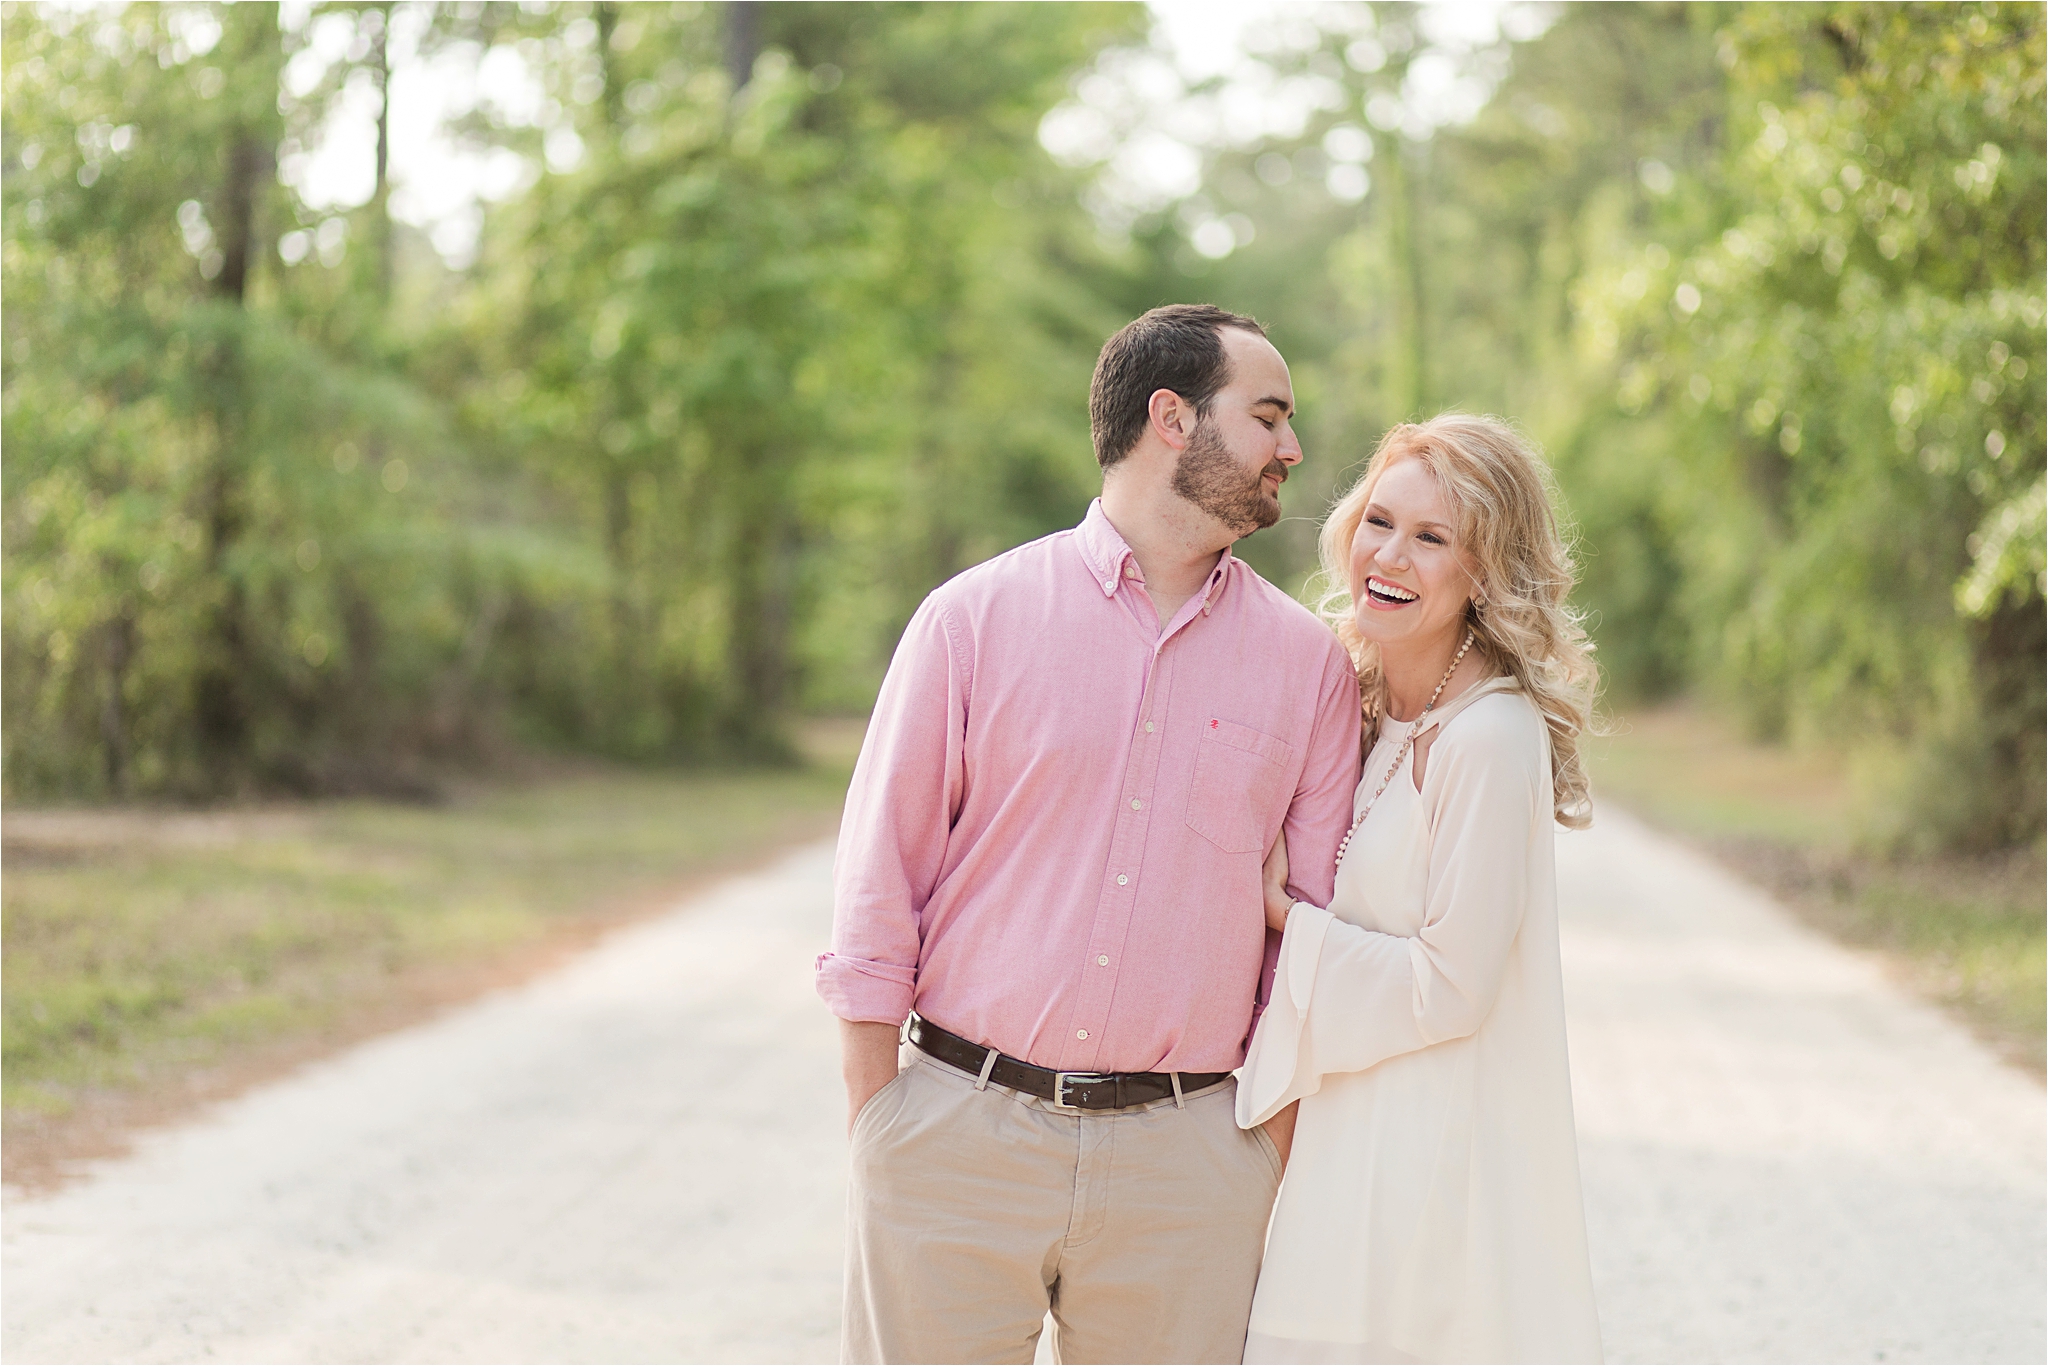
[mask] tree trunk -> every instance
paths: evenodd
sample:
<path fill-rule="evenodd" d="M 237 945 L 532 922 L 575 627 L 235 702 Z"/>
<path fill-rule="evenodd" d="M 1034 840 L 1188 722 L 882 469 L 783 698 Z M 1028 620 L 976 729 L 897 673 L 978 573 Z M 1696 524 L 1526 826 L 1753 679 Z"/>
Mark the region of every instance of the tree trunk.
<path fill-rule="evenodd" d="M 605 496 L 606 518 L 606 549 L 611 572 L 610 608 L 613 652 L 613 679 L 618 691 L 615 699 L 621 713 L 636 711 L 646 703 L 641 676 L 640 630 L 633 595 L 634 581 L 632 495 L 630 472 L 616 456 L 606 476 Z M 632 717 L 623 714 L 614 719 L 630 722 Z"/>
<path fill-rule="evenodd" d="M 258 248 L 255 239 L 255 199 L 262 179 L 271 166 L 268 149 L 253 137 L 239 134 L 231 145 L 228 158 L 227 175 L 221 200 L 222 219 L 220 238 L 223 258 L 222 268 L 213 285 L 216 293 L 240 305 L 244 301 L 252 254 Z"/>
<path fill-rule="evenodd" d="M 388 304 L 393 289 L 395 236 L 389 213 L 390 112 L 391 108 L 389 46 L 392 6 L 387 3 L 364 11 L 362 21 L 374 20 L 376 31 L 373 37 L 368 62 L 377 87 L 379 102 L 376 132 L 375 176 L 371 210 L 374 283 L 379 303 Z"/>
<path fill-rule="evenodd" d="M 132 609 L 125 605 L 104 625 L 102 638 L 105 679 L 100 720 L 106 779 L 109 793 L 118 798 L 127 796 L 129 764 L 129 741 L 125 705 L 125 676 L 133 654 L 135 625 Z"/>
<path fill-rule="evenodd" d="M 618 21 L 618 5 L 607 0 L 601 0 L 594 8 L 594 16 L 599 32 L 598 52 L 603 80 L 602 109 L 608 129 L 615 137 L 623 124 L 623 83 L 619 76 L 613 41 Z"/>
<path fill-rule="evenodd" d="M 2048 771 L 2048 688 L 2044 688 L 2043 658 L 2048 652 L 2048 620 L 2041 598 L 2031 596 L 2021 601 L 2006 600 L 1990 616 L 1973 625 L 1974 664 L 1978 682 L 1978 704 L 1992 759 L 1991 780 L 1980 788 L 1973 827 L 1960 843 L 1986 848 L 2023 845 L 2039 839 L 2044 820 L 2048 820 L 2048 792 L 2044 792 L 2044 771 Z"/>
<path fill-rule="evenodd" d="M 611 729 L 621 741 L 635 733 L 651 701 L 643 666 L 642 634 L 635 598 L 633 478 L 636 470 L 630 446 L 615 451 L 601 434 L 607 464 L 603 477 L 606 552 L 611 572 L 610 611 L 612 654 Z M 598 28 L 598 54 L 603 85 L 600 109 L 605 137 L 616 156 L 625 121 L 622 79 L 613 42 L 620 16 L 618 4 L 602 0 L 591 11 Z M 634 403 L 626 364 L 614 358 L 606 367 L 598 410 L 617 421 Z"/>
<path fill-rule="evenodd" d="M 243 585 L 227 576 L 228 561 L 246 526 L 245 416 L 248 400 L 239 330 L 226 333 L 209 367 L 215 441 L 201 515 L 207 531 L 207 573 L 218 588 L 205 634 L 205 653 L 194 679 L 193 710 L 200 763 L 215 794 L 231 789 L 248 766 L 252 723 L 250 694 L 257 668 Z M 212 284 L 215 295 L 239 308 L 246 307 L 250 273 L 261 252 L 258 219 L 261 195 L 274 169 L 278 118 L 276 107 L 282 56 L 276 5 L 238 5 L 223 9 L 222 66 L 242 79 L 228 94 L 240 111 L 228 124 L 218 227 L 223 266 Z"/>
<path fill-rule="evenodd" d="M 729 0 L 725 7 L 725 60 L 733 92 L 737 93 L 749 83 L 761 47 L 760 26 L 762 5 L 759 0 Z"/>
<path fill-rule="evenodd" d="M 754 476 L 739 496 L 729 567 L 728 737 L 748 757 L 785 760 L 791 753 L 784 730 L 791 689 L 790 647 L 799 535 L 784 478 L 778 478 L 773 455 L 757 453 L 757 458 L 741 462 Z"/>
<path fill-rule="evenodd" d="M 249 688 L 254 662 L 250 653 L 246 595 L 240 581 L 228 574 L 229 555 L 243 534 L 246 520 L 242 409 L 245 401 L 239 335 L 230 334 L 220 342 L 210 368 L 213 415 L 213 461 L 203 487 L 207 578 L 218 586 L 204 634 L 204 649 L 194 683 L 195 734 L 211 794 L 220 796 L 233 788 L 247 761 L 251 726 Z"/>
<path fill-rule="evenodd" d="M 1391 160 L 1396 186 L 1395 229 L 1398 264 L 1405 297 L 1402 302 L 1405 416 L 1416 421 L 1427 418 L 1432 404 L 1432 386 L 1430 382 L 1426 268 L 1423 240 L 1424 225 L 1423 186 L 1427 149 L 1397 134 Z"/>

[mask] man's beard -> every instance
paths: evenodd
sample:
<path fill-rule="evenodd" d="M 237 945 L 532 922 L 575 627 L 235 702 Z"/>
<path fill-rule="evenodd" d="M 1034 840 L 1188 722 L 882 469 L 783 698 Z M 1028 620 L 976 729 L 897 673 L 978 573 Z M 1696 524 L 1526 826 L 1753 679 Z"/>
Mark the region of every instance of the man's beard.
<path fill-rule="evenodd" d="M 1262 482 L 1269 473 L 1285 480 L 1287 467 L 1276 459 L 1255 475 L 1246 475 L 1241 463 L 1230 455 L 1213 423 L 1201 420 L 1175 465 L 1171 486 L 1175 493 L 1242 536 L 1276 524 L 1281 514 L 1279 499 L 1265 490 Z"/>

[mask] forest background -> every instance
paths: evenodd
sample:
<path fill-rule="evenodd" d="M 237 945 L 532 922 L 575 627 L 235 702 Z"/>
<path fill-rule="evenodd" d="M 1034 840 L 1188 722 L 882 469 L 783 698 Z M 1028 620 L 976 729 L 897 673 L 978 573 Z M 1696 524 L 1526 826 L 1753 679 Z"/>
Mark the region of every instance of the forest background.
<path fill-rule="evenodd" d="M 1294 367 L 1309 460 L 1287 491 L 1290 521 L 1243 544 L 1246 559 L 1291 590 L 1305 585 L 1316 518 L 1390 423 L 1454 407 L 1509 414 L 1548 451 L 1581 540 L 1584 605 L 1617 703 L 1688 692 L 1740 717 L 1752 733 L 1851 754 L 1873 845 L 1981 850 L 2040 843 L 2044 823 L 2043 12 L 2038 4 L 1502 7 L 1460 31 L 1455 10 L 1366 3 L 1287 8 L 1253 35 L 1268 98 L 1247 113 L 1240 88 L 1175 74 L 1135 5 L 570 4 L 5 6 L 4 19 L 4 736 L 10 801 L 423 792 L 443 768 L 534 747 L 679 762 L 783 760 L 795 716 L 864 710 L 907 615 L 930 586 L 995 552 L 1078 520 L 1096 484 L 1083 400 L 1101 339 L 1149 305 L 1205 299 L 1260 316 Z M 522 108 L 482 99 L 454 125 L 472 149 L 518 170 L 456 250 L 393 217 L 388 94 L 397 64 L 451 54 L 522 69 L 535 97 Z M 377 108 L 375 170 L 355 207 L 309 203 L 301 170 L 347 99 Z"/>

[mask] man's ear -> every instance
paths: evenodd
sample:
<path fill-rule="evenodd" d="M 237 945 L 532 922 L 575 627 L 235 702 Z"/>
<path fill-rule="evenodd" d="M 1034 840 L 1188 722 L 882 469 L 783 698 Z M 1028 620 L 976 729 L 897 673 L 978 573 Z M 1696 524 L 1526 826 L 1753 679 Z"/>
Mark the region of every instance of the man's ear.
<path fill-rule="evenodd" d="M 1195 427 L 1196 416 L 1192 409 L 1179 395 L 1168 389 L 1161 388 L 1152 394 L 1148 402 L 1148 417 L 1150 430 L 1171 449 L 1179 451 L 1184 449 Z"/>

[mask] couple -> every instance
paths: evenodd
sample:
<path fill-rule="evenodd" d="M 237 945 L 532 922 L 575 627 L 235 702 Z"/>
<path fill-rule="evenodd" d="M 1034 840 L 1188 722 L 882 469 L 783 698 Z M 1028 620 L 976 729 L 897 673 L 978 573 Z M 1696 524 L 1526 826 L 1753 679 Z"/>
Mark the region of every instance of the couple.
<path fill-rule="evenodd" d="M 838 849 L 833 950 L 818 960 L 818 990 L 841 1021 L 852 1150 L 843 1357 L 858 1362 L 1030 1362 L 1048 1310 L 1061 1362 L 1575 1361 L 1599 1358 L 1567 1072 L 1552 863 L 1553 822 L 1584 824 L 1588 792 L 1577 754 L 1594 680 L 1587 644 L 1563 605 L 1572 577 L 1536 456 L 1499 423 L 1459 415 L 1393 429 L 1322 529 L 1326 625 L 1229 554 L 1233 540 L 1278 521 L 1280 486 L 1301 457 L 1288 367 L 1255 322 L 1210 306 L 1150 311 L 1103 347 L 1089 402 L 1103 493 L 1079 526 L 1001 555 L 934 590 L 908 625 L 883 686 L 850 791 Z"/>

